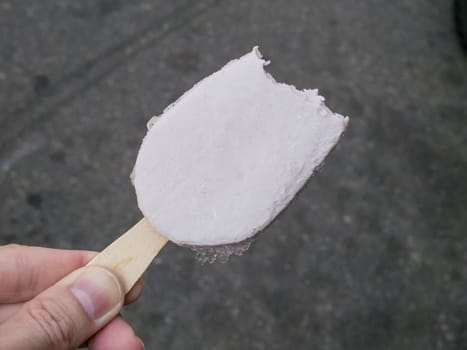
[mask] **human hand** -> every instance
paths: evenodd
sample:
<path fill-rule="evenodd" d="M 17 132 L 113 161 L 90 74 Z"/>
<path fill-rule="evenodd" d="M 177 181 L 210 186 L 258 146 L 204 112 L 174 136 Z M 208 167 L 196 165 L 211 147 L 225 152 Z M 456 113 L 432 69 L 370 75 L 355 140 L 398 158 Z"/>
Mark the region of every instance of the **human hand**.
<path fill-rule="evenodd" d="M 135 301 L 142 293 L 142 281 L 138 282 L 126 296 L 116 276 L 108 270 L 98 267 L 83 267 L 97 253 L 86 251 L 62 250 L 14 245 L 0 246 L 0 350 L 25 350 L 74 349 L 86 343 L 93 350 L 139 350 L 144 349 L 143 343 L 134 333 L 133 329 L 118 315 L 122 305 Z"/>

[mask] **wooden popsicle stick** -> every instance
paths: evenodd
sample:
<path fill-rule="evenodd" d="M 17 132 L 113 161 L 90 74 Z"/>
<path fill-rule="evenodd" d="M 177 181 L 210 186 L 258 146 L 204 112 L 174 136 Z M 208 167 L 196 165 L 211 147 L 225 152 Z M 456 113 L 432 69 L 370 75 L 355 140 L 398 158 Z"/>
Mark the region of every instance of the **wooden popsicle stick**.
<path fill-rule="evenodd" d="M 107 268 L 118 276 L 126 294 L 141 276 L 154 258 L 168 241 L 168 239 L 159 234 L 150 224 L 146 218 L 143 218 L 130 229 L 107 247 L 89 262 L 86 266 L 99 266 Z"/>

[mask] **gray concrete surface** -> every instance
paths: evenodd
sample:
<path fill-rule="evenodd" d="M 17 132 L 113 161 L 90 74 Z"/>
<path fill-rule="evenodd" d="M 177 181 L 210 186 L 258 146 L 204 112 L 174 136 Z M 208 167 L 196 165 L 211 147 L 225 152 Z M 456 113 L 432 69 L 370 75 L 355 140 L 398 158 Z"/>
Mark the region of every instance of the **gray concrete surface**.
<path fill-rule="evenodd" d="M 280 80 L 302 87 L 319 87 L 332 109 L 352 117 L 347 133 L 324 167 L 279 220 L 263 234 L 243 257 L 233 257 L 228 264 L 197 265 L 191 251 L 169 244 L 145 275 L 146 289 L 141 301 L 124 312 L 150 349 L 321 349 L 325 350 L 400 349 L 467 349 L 467 64 L 467 55 L 461 50 L 453 30 L 451 1 L 384 0 L 154 1 L 93 0 L 75 1 L 1 1 L 0 9 L 0 241 L 66 248 L 101 249 L 140 217 L 128 177 L 148 118 L 156 114 L 201 78 L 259 44 L 264 54 L 274 61 L 268 69 Z"/>

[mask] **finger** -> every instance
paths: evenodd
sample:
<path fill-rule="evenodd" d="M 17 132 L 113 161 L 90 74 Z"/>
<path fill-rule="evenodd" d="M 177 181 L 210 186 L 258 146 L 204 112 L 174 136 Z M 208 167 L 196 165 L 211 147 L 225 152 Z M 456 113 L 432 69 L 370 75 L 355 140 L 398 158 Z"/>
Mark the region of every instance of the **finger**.
<path fill-rule="evenodd" d="M 16 304 L 10 304 L 0 305 L 0 324 L 6 321 L 7 320 L 19 311 L 23 305 L 23 303 L 18 303 Z"/>
<path fill-rule="evenodd" d="M 1 283 L 0 296 L 0 303 L 15 303 L 29 300 L 71 272 L 85 265 L 96 253 L 88 251 L 64 250 L 14 245 L 0 246 L 0 279 Z"/>
<path fill-rule="evenodd" d="M 136 336 L 131 326 L 127 323 L 119 316 L 113 320 L 89 340 L 88 345 L 90 350 L 105 350 L 109 349 L 118 350 L 144 350 L 144 345 L 140 338 Z"/>
<path fill-rule="evenodd" d="M 141 296 L 143 289 L 143 282 L 141 278 L 140 278 L 130 290 L 125 297 L 124 305 L 125 304 L 126 305 L 130 304 L 134 302 Z"/>
<path fill-rule="evenodd" d="M 123 289 L 117 277 L 108 270 L 100 267 L 90 266 L 75 271 L 27 303 L 12 317 L 0 326 L 0 347 L 7 349 L 28 349 L 32 350 L 55 349 L 68 349 L 75 348 L 84 342 L 114 318 L 119 312 L 123 303 L 124 295 Z"/>

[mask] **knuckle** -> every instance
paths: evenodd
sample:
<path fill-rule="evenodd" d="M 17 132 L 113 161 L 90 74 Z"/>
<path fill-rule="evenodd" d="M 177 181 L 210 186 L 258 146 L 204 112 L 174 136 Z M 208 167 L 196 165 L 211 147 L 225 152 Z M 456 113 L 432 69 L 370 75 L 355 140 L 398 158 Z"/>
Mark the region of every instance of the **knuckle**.
<path fill-rule="evenodd" d="M 39 276 L 36 272 L 31 260 L 30 255 L 26 253 L 23 249 L 19 249 L 20 245 L 12 244 L 11 245 L 3 246 L 0 250 L 0 256 L 2 256 L 2 260 L 0 263 L 0 281 L 2 281 L 2 296 L 4 300 L 6 297 L 18 300 L 29 300 L 38 292 L 39 284 Z M 5 254 L 2 254 L 1 249 L 5 249 Z M 8 260 L 8 264 L 2 263 Z"/>
<path fill-rule="evenodd" d="M 50 298 L 41 298 L 39 297 L 27 308 L 26 313 L 39 329 L 48 345 L 53 349 L 68 349 L 73 347 L 75 340 L 74 336 L 76 328 L 75 322 L 68 312 L 65 306 Z"/>
<path fill-rule="evenodd" d="M 28 254 L 24 253 L 17 253 L 14 258 L 15 270 L 21 272 L 16 285 L 15 289 L 17 293 L 23 293 L 28 290 L 27 297 L 31 297 L 35 292 L 38 286 L 38 277 L 36 273 L 31 269 L 31 262 Z"/>

